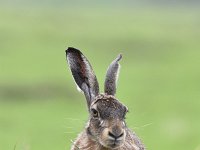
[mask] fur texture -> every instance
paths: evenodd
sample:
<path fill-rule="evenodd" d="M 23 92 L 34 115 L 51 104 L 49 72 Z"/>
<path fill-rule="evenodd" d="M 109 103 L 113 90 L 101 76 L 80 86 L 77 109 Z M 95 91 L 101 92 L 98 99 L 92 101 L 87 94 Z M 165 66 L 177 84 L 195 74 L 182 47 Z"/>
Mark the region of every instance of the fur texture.
<path fill-rule="evenodd" d="M 119 62 L 123 56 L 120 55 L 111 63 L 107 71 L 105 83 L 105 93 L 99 95 L 99 87 L 97 79 L 91 66 L 89 62 L 85 56 L 78 50 L 70 47 L 66 52 L 68 62 L 73 76 L 75 81 L 78 86 L 83 92 L 86 98 L 89 114 L 89 120 L 84 130 L 78 137 L 75 142 L 73 142 L 71 150 L 145 150 L 144 146 L 140 140 L 134 132 L 130 131 L 126 125 L 125 118 L 128 108 L 124 105 L 114 96 L 116 92 L 116 85 L 120 66 Z"/>
<path fill-rule="evenodd" d="M 99 144 L 98 141 L 93 140 L 89 137 L 87 133 L 87 129 L 85 129 L 78 137 L 76 141 L 73 144 L 71 150 L 111 150 L 113 149 L 106 148 Z M 120 147 L 113 150 L 145 150 L 144 146 L 141 142 L 139 138 L 133 132 L 128 129 L 126 129 L 127 135 L 124 144 Z"/>

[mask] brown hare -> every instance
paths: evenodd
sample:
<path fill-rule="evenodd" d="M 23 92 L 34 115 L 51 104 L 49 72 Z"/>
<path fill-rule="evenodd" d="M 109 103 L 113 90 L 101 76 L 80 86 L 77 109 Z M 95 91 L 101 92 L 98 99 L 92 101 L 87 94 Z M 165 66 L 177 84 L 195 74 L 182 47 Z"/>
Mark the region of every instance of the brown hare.
<path fill-rule="evenodd" d="M 89 113 L 89 120 L 83 132 L 81 133 L 73 144 L 71 150 L 145 150 L 144 146 L 138 137 L 131 130 L 127 128 L 125 121 L 125 116 L 128 110 L 126 106 L 122 104 L 119 100 L 115 98 L 116 90 L 116 84 L 120 67 L 119 62 L 122 57 L 121 53 L 112 63 L 111 63 L 107 71 L 105 82 L 105 89 L 103 94 L 99 94 L 99 85 L 97 79 L 91 66 L 89 62 L 85 56 L 78 50 L 74 48 L 69 47 L 66 51 L 67 60 L 69 64 L 72 74 L 77 85 L 84 94 L 86 99 Z"/>

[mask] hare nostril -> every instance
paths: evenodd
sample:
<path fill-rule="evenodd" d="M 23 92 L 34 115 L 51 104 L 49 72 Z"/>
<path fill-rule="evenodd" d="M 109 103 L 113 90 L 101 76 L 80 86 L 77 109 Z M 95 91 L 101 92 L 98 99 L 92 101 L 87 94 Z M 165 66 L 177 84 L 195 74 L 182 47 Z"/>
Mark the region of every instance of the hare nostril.
<path fill-rule="evenodd" d="M 108 135 L 113 138 L 117 138 L 116 137 L 113 133 L 109 132 Z"/>
<path fill-rule="evenodd" d="M 109 131 L 108 135 L 116 140 L 117 139 L 123 136 L 125 134 L 123 133 L 119 134 L 121 135 L 116 135 L 110 132 Z"/>
<path fill-rule="evenodd" d="M 123 136 L 124 134 L 124 132 L 122 132 L 118 137 L 118 138 Z"/>

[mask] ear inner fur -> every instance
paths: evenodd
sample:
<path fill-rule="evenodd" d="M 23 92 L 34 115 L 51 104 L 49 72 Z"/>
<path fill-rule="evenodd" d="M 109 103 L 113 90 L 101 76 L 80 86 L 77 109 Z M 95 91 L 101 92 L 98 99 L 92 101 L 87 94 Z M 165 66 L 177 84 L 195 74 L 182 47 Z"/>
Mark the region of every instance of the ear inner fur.
<path fill-rule="evenodd" d="M 84 93 L 87 100 L 88 108 L 95 97 L 96 96 L 99 94 L 99 87 L 98 82 L 91 65 L 90 64 L 86 57 L 77 49 L 70 47 L 66 50 L 66 54 L 67 58 L 72 74 L 77 85 Z"/>
<path fill-rule="evenodd" d="M 113 95 L 113 97 L 116 93 L 116 89 L 118 77 L 120 67 L 119 62 L 121 60 L 122 56 L 120 53 L 117 58 L 112 62 L 108 68 L 105 81 L 104 85 L 104 89 L 105 93 L 109 95 Z"/>

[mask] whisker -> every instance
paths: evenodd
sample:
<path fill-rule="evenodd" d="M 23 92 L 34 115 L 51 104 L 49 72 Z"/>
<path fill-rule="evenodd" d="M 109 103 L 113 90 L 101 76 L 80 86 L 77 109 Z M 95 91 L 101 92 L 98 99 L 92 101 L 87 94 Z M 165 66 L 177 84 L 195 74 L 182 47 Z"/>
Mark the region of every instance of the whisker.
<path fill-rule="evenodd" d="M 153 125 L 153 123 L 150 123 L 146 124 L 140 127 L 142 127 L 143 128 L 148 126 Z"/>
<path fill-rule="evenodd" d="M 153 124 L 154 123 L 150 123 L 140 126 L 133 126 L 135 127 L 132 126 L 129 128 L 134 129 L 139 129 L 147 127 Z"/>
<path fill-rule="evenodd" d="M 74 127 L 71 127 L 63 126 L 64 128 L 69 129 L 74 129 Z"/>
<path fill-rule="evenodd" d="M 81 120 L 83 119 L 75 118 L 65 118 L 63 119 L 68 120 L 77 121 Z"/>
<path fill-rule="evenodd" d="M 79 133 L 77 132 L 63 132 L 66 134 Z"/>

